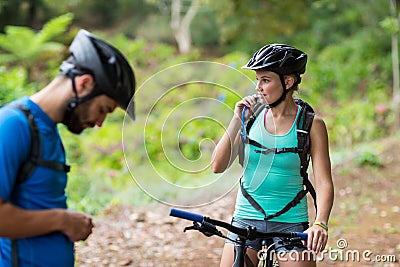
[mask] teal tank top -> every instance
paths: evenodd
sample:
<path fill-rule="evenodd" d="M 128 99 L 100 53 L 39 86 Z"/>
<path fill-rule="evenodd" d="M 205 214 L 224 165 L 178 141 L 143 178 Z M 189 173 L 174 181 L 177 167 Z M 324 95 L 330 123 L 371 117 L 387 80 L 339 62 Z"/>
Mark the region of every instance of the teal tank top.
<path fill-rule="evenodd" d="M 300 159 L 298 153 L 264 154 L 253 151 L 261 149 L 249 144 L 245 145 L 244 171 L 242 180 L 244 188 L 256 201 L 265 211 L 267 215 L 273 214 L 279 211 L 295 197 L 299 191 L 303 190 L 303 181 L 300 172 Z M 255 121 L 249 133 L 249 137 L 268 148 L 283 148 L 298 147 L 296 122 L 301 110 L 299 105 L 296 117 L 292 126 L 286 134 L 282 135 L 274 135 L 266 131 L 265 126 L 265 111 L 261 112 Z M 308 221 L 308 212 L 307 199 L 305 196 L 301 202 L 287 212 L 270 220 L 275 222 L 298 223 Z M 243 195 L 239 189 L 238 191 L 234 214 L 234 218 L 264 220 L 264 215 L 255 209 Z"/>

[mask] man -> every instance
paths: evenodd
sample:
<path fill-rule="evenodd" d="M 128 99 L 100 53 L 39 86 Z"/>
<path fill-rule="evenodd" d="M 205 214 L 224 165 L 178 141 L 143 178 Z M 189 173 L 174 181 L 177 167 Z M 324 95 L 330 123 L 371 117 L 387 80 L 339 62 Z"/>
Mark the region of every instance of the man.
<path fill-rule="evenodd" d="M 74 242 L 86 239 L 91 234 L 93 226 L 91 217 L 85 214 L 67 209 L 65 191 L 69 166 L 65 165 L 65 152 L 57 127 L 57 123 L 63 123 L 73 133 L 78 134 L 87 128 L 96 126 L 100 127 L 108 114 L 114 111 L 116 107 L 121 107 L 134 119 L 133 97 L 135 90 L 135 77 L 129 63 L 117 49 L 85 30 L 80 30 L 70 46 L 70 57 L 60 65 L 61 74 L 43 89 L 30 97 L 23 97 L 0 109 L 0 266 L 74 266 Z M 32 143 L 39 147 L 39 159 L 32 160 Z M 36 128 L 40 139 L 40 146 L 35 142 L 32 128 Z M 25 167 L 31 163 L 31 169 L 27 171 Z M 33 123 L 29 120 L 33 118 Z"/>

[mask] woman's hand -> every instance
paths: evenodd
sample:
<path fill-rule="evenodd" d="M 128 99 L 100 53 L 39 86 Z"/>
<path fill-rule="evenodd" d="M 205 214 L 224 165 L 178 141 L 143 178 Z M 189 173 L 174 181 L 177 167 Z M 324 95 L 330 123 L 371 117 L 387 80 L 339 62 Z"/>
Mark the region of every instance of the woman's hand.
<path fill-rule="evenodd" d="M 307 244 L 306 244 L 308 249 L 313 251 L 317 254 L 321 252 L 325 249 L 327 243 L 328 237 L 328 232 L 327 228 L 322 227 L 319 225 L 315 224 L 305 231 L 308 235 Z"/>
<path fill-rule="evenodd" d="M 257 101 L 258 96 L 255 94 L 256 95 L 247 96 L 245 97 L 241 100 L 236 103 L 234 112 L 236 116 L 238 116 L 240 119 L 242 116 L 242 114 L 244 107 L 247 107 L 245 116 L 245 120 L 249 119 L 253 111 L 253 109 Z"/>

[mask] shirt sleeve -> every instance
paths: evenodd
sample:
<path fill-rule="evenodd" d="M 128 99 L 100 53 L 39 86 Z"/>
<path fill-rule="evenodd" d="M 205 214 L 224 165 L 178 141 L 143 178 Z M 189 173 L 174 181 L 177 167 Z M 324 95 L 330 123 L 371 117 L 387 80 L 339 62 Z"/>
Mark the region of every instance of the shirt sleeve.
<path fill-rule="evenodd" d="M 12 107 L 5 107 L 0 110 L 0 198 L 5 202 L 9 201 L 15 182 L 18 171 L 22 163 L 26 161 L 27 159 L 30 148 L 30 134 L 29 123 L 22 111 Z"/>

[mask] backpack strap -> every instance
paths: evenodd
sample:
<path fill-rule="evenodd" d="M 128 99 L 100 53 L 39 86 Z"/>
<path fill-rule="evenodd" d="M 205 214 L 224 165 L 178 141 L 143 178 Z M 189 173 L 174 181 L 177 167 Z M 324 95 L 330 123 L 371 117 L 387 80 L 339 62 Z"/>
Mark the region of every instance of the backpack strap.
<path fill-rule="evenodd" d="M 243 195 L 256 210 L 260 212 L 264 215 L 266 221 L 267 216 L 265 211 L 254 199 L 244 188 L 243 186 L 242 179 L 243 176 L 242 176 L 239 181 L 241 192 Z"/>
<path fill-rule="evenodd" d="M 307 170 L 309 165 L 310 157 L 309 151 L 311 146 L 310 133 L 313 121 L 315 114 L 312 108 L 306 103 L 302 101 L 303 108 L 301 112 L 302 113 L 297 122 L 297 135 L 299 151 L 298 153 L 300 158 L 300 173 L 303 179 L 303 183 L 306 189 L 311 195 L 313 197 L 315 209 L 317 210 L 316 201 L 316 194 L 315 190 L 313 186 L 309 180 Z"/>
<path fill-rule="evenodd" d="M 267 105 L 266 104 L 256 103 L 253 108 L 253 112 L 248 121 L 246 125 L 246 132 L 247 134 L 250 130 L 250 129 L 254 123 L 254 122 L 257 117 L 266 106 L 267 108 Z"/>
<path fill-rule="evenodd" d="M 247 134 L 254 123 L 255 120 L 260 113 L 266 106 L 265 104 L 257 103 L 256 103 L 253 109 L 253 112 L 249 119 L 247 123 L 244 122 L 244 113 L 242 117 L 242 122 L 241 139 L 239 143 L 239 148 L 238 152 L 239 158 L 239 163 L 243 168 L 244 156 L 244 145 L 250 142 L 250 144 L 257 146 L 257 147 L 266 149 L 266 148 L 257 142 L 248 138 Z M 244 109 L 243 114 L 245 111 Z"/>
<path fill-rule="evenodd" d="M 23 105 L 17 104 L 11 104 L 11 106 L 15 107 L 21 110 L 24 114 L 29 122 L 29 126 L 31 138 L 30 150 L 29 152 L 27 161 L 21 165 L 17 174 L 16 180 L 16 184 L 20 184 L 27 180 L 32 174 L 35 169 L 38 165 L 57 170 L 68 172 L 70 171 L 70 166 L 57 162 L 48 161 L 41 159 L 42 145 L 40 135 L 33 116 L 29 109 Z M 11 241 L 11 253 L 12 267 L 19 267 L 18 256 L 18 244 L 16 238 Z"/>
<path fill-rule="evenodd" d="M 244 188 L 243 186 L 242 179 L 240 179 L 240 186 L 241 192 L 243 195 L 256 210 L 260 212 L 264 215 L 264 220 L 267 221 L 271 219 L 279 216 L 285 213 L 291 209 L 293 207 L 300 203 L 301 199 L 307 194 L 308 190 L 304 189 L 297 193 L 297 195 L 287 204 L 279 211 L 273 214 L 271 214 L 267 216 L 265 211 L 256 201 Z"/>
<path fill-rule="evenodd" d="M 18 267 L 19 265 L 18 257 L 18 253 L 17 240 L 14 239 L 10 241 L 12 242 L 11 244 L 11 248 L 12 252 L 11 255 L 12 267 Z"/>
<path fill-rule="evenodd" d="M 16 183 L 19 184 L 25 181 L 30 177 L 37 166 L 41 166 L 52 169 L 66 172 L 67 174 L 70 170 L 70 166 L 58 162 L 48 161 L 41 159 L 42 145 L 40 135 L 33 116 L 29 109 L 24 106 L 20 105 L 15 105 L 15 107 L 19 108 L 24 114 L 27 117 L 29 124 L 31 136 L 31 141 L 30 150 L 27 161 L 21 165 L 17 175 Z"/>

